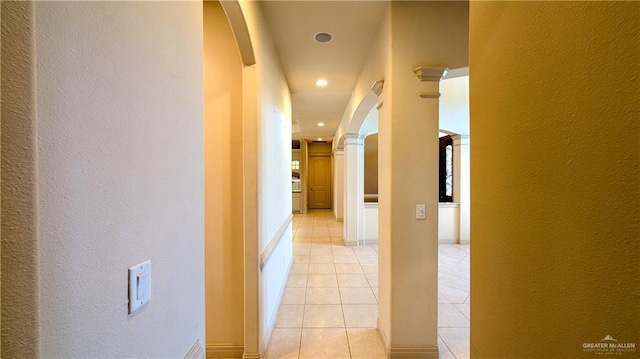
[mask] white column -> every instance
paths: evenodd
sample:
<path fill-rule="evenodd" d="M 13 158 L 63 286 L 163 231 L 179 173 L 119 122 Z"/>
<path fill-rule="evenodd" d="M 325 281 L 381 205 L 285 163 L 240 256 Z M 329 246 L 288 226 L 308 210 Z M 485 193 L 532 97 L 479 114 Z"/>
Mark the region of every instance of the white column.
<path fill-rule="evenodd" d="M 469 139 L 469 135 L 459 135 L 453 137 L 454 151 L 454 202 L 459 202 L 459 216 L 460 220 L 459 237 L 460 243 L 465 244 L 470 244 L 470 160 Z"/>
<path fill-rule="evenodd" d="M 362 241 L 363 227 L 364 180 L 364 138 L 358 134 L 345 134 L 344 159 L 344 175 L 345 179 L 344 188 L 344 238 L 345 245 L 357 245 Z"/>
<path fill-rule="evenodd" d="M 344 217 L 344 149 L 336 149 L 334 152 L 334 208 L 333 207 L 334 214 L 334 218 L 338 221 L 342 221 Z"/>

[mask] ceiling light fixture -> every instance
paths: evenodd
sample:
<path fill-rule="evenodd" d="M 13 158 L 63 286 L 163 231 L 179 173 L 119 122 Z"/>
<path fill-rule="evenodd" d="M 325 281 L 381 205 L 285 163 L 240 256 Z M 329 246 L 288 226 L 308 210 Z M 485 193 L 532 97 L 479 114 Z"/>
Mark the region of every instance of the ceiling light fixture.
<path fill-rule="evenodd" d="M 328 83 L 327 80 L 323 79 L 320 79 L 316 81 L 316 85 L 320 87 L 324 87 L 327 86 Z"/>
<path fill-rule="evenodd" d="M 316 126 L 320 127 L 324 127 L 325 126 L 324 122 L 320 122 L 316 124 L 318 125 Z"/>
<path fill-rule="evenodd" d="M 323 141 L 323 138 L 317 138 L 317 141 Z"/>
<path fill-rule="evenodd" d="M 332 41 L 333 37 L 331 33 L 325 32 L 319 32 L 314 35 L 314 40 L 319 43 L 326 43 Z"/>

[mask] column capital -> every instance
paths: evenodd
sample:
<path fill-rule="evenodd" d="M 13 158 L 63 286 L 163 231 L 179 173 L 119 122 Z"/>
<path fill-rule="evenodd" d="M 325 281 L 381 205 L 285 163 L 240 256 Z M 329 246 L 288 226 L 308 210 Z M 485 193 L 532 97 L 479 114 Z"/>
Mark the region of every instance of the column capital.
<path fill-rule="evenodd" d="M 420 81 L 439 82 L 447 73 L 449 69 L 447 67 L 435 66 L 419 66 L 415 68 L 414 67 L 413 71 L 416 75 Z"/>
<path fill-rule="evenodd" d="M 468 145 L 469 143 L 469 135 L 455 135 L 453 136 L 452 137 L 454 146 L 461 146 Z"/>
<path fill-rule="evenodd" d="M 344 156 L 344 149 L 342 148 L 338 149 L 337 147 L 334 151 L 334 156 Z"/>
<path fill-rule="evenodd" d="M 363 135 L 356 133 L 349 133 L 344 135 L 345 141 L 344 145 L 346 146 L 351 145 L 363 145 L 364 143 L 364 135 Z"/>

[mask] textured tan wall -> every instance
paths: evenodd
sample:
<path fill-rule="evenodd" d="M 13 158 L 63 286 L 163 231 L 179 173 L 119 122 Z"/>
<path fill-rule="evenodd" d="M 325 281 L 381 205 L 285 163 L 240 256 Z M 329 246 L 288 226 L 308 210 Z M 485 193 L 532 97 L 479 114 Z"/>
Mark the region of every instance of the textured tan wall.
<path fill-rule="evenodd" d="M 204 5 L 204 95 L 205 183 L 205 277 L 207 340 L 207 347 L 221 349 L 226 345 L 242 346 L 244 341 L 243 244 L 243 216 L 242 105 L 242 64 L 233 34 L 220 3 L 206 1 Z"/>
<path fill-rule="evenodd" d="M 640 343 L 640 123 L 640 2 L 471 2 L 470 21 L 470 71 L 471 127 L 474 134 L 471 162 L 472 215 L 471 292 L 471 351 L 474 358 L 594 357 L 593 353 L 583 353 L 583 342 L 598 342 L 608 334 L 622 342 Z M 636 352 L 622 357 L 636 358 L 640 353 L 637 347 Z"/>
<path fill-rule="evenodd" d="M 35 85 L 34 22 L 34 4 L 26 2 L 3 2 L 2 6 L 2 46 L 1 81 L 2 100 L 1 175 L 1 221 L 2 225 L 1 260 L 2 283 L 1 314 L 2 331 L 1 336 L 2 358 L 37 357 L 39 352 L 39 317 L 37 219 L 37 195 Z"/>

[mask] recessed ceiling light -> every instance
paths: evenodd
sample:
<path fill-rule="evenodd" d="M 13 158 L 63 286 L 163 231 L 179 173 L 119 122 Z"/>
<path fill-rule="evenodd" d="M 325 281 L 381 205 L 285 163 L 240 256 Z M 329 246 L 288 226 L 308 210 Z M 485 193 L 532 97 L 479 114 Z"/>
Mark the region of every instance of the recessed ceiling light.
<path fill-rule="evenodd" d="M 320 127 L 324 127 L 326 125 L 322 122 L 320 122 L 316 125 Z"/>
<path fill-rule="evenodd" d="M 314 40 L 319 43 L 326 43 L 332 41 L 333 37 L 332 34 L 331 34 L 327 32 L 319 32 L 314 35 Z"/>
<path fill-rule="evenodd" d="M 327 80 L 323 79 L 320 79 L 316 81 L 316 85 L 322 87 L 328 86 L 326 85 L 328 84 Z"/>
<path fill-rule="evenodd" d="M 323 138 L 317 138 L 317 141 L 323 141 Z"/>

